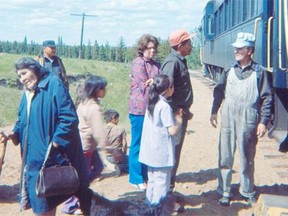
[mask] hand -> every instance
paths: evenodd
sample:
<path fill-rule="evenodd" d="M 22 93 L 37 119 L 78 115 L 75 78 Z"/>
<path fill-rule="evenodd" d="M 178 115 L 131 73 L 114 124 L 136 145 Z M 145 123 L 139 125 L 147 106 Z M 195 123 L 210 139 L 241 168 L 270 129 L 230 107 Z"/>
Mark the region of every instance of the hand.
<path fill-rule="evenodd" d="M 10 134 L 9 133 L 7 137 L 16 147 L 19 143 L 19 141 L 17 135 L 17 134 L 12 131 Z"/>
<path fill-rule="evenodd" d="M 148 79 L 145 83 L 145 86 L 150 86 L 153 82 L 154 81 L 153 78 Z"/>
<path fill-rule="evenodd" d="M 0 132 L 0 143 L 6 143 L 8 141 L 8 137 L 3 133 L 5 132 Z"/>
<path fill-rule="evenodd" d="M 260 123 L 259 123 L 257 127 L 257 136 L 258 138 L 263 137 L 266 132 L 266 126 L 264 124 Z"/>
<path fill-rule="evenodd" d="M 185 114 L 183 109 L 181 108 L 179 108 L 174 114 L 174 115 L 176 122 L 179 122 L 177 123 L 182 124 L 183 116 Z"/>
<path fill-rule="evenodd" d="M 174 114 L 175 118 L 177 116 L 183 117 L 183 116 L 185 113 L 183 109 L 181 108 L 179 108 Z"/>
<path fill-rule="evenodd" d="M 59 149 L 59 144 L 54 142 L 53 143 L 53 147 L 57 149 L 58 147 Z"/>
<path fill-rule="evenodd" d="M 212 114 L 210 117 L 210 122 L 213 127 L 216 128 L 218 124 L 217 118 L 217 114 Z"/>

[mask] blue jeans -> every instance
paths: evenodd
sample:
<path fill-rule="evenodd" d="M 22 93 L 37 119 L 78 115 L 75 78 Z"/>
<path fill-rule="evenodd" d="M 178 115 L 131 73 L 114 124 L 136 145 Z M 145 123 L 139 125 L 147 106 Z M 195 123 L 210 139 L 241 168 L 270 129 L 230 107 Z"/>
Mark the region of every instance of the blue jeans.
<path fill-rule="evenodd" d="M 129 182 L 132 184 L 138 184 L 143 183 L 148 179 L 147 174 L 147 166 L 139 162 L 139 155 L 141 138 L 144 119 L 144 115 L 135 115 L 129 114 L 129 117 L 131 125 L 131 141 L 129 153 Z"/>

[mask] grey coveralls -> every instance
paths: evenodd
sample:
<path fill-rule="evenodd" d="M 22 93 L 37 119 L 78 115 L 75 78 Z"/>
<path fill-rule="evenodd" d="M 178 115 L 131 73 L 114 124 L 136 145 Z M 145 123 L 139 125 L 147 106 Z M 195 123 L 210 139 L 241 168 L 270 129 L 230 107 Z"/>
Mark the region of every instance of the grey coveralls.
<path fill-rule="evenodd" d="M 255 196 L 255 192 L 253 188 L 254 184 L 254 161 L 257 139 L 256 131 L 258 123 L 259 107 L 259 94 L 257 86 L 257 73 L 254 71 L 248 78 L 240 80 L 236 75 L 233 66 L 228 74 L 224 101 L 221 112 L 221 123 L 219 145 L 219 179 L 218 192 L 227 197 L 231 197 L 231 188 L 232 170 L 234 158 L 234 154 L 236 149 L 236 142 L 237 140 L 240 158 L 241 170 L 240 193 L 247 198 Z"/>

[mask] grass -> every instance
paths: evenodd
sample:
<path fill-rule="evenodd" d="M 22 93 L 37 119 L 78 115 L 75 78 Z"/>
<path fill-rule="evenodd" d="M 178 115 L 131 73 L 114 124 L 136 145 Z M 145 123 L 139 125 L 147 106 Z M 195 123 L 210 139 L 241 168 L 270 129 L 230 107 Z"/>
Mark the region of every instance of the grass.
<path fill-rule="evenodd" d="M 128 110 L 129 82 L 130 65 L 121 63 L 109 62 L 105 62 L 90 60 L 68 59 L 62 59 L 68 75 L 79 75 L 88 72 L 97 75 L 105 77 L 108 83 L 106 96 L 104 98 L 101 103 L 104 111 L 108 109 L 114 109 L 118 111 L 120 115 L 120 123 L 129 133 L 130 127 L 127 108 Z M 0 86 L 0 127 L 13 124 L 15 123 L 17 116 L 17 109 L 23 92 L 14 88 Z M 13 65 L 16 60 L 25 56 L 0 53 L 0 79 L 16 80 L 17 78 Z M 69 91 L 74 101 L 77 95 L 75 94 L 78 83 L 71 83 Z"/>

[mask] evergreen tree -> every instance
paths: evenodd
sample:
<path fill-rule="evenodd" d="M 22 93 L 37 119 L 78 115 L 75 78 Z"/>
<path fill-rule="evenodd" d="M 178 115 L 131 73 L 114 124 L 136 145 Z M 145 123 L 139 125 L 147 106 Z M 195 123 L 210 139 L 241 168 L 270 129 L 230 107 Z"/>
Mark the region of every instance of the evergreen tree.
<path fill-rule="evenodd" d="M 99 57 L 99 46 L 97 42 L 97 40 L 95 40 L 92 51 L 92 58 L 93 60 L 97 60 Z"/>
<path fill-rule="evenodd" d="M 90 40 L 89 39 L 88 44 L 86 48 L 85 47 L 84 58 L 89 60 L 92 59 L 92 49 Z"/>
<path fill-rule="evenodd" d="M 125 56 L 126 46 L 124 38 L 121 36 L 119 40 L 118 45 L 116 51 L 116 59 L 114 59 L 118 62 L 125 62 Z"/>

